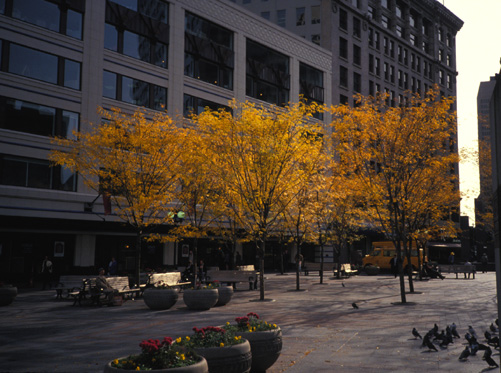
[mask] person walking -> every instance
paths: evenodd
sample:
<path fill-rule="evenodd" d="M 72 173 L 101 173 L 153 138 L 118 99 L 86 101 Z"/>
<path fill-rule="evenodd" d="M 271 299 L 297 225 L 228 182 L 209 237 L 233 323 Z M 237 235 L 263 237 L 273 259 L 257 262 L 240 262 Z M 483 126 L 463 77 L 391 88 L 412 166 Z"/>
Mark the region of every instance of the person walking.
<path fill-rule="evenodd" d="M 42 286 L 42 290 L 46 290 L 45 289 L 47 285 L 51 288 L 51 284 L 53 268 L 53 264 L 51 260 L 50 260 L 48 256 L 45 256 L 45 258 L 42 263 L 42 279 L 43 283 Z"/>
<path fill-rule="evenodd" d="M 452 265 L 452 263 L 453 265 L 455 260 L 455 256 L 454 252 L 451 252 L 448 258 L 448 263 Z"/>
<path fill-rule="evenodd" d="M 108 270 L 108 275 L 113 276 L 117 275 L 118 265 L 117 261 L 116 261 L 115 257 L 112 257 L 110 263 L 109 261 Z"/>
<path fill-rule="evenodd" d="M 486 253 L 484 252 L 481 257 L 482 271 L 482 273 L 487 273 L 488 261 L 488 257 Z"/>

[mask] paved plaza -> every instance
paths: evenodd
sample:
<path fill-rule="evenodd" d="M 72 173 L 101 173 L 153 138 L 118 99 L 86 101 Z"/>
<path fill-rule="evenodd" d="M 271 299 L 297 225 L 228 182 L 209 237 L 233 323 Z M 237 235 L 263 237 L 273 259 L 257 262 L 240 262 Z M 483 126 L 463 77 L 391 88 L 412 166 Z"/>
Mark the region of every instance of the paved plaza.
<path fill-rule="evenodd" d="M 466 343 L 464 336 L 470 324 L 476 329 L 480 342 L 485 343 L 483 333 L 497 317 L 495 273 L 477 273 L 476 279 L 456 279 L 454 275 L 447 275 L 446 280 L 415 281 L 415 293 L 407 295 L 407 305 L 400 304 L 399 281 L 392 276 L 384 274 L 373 276 L 361 275 L 342 280 L 325 277 L 325 284 L 319 284 L 319 275 L 301 276 L 301 291 L 296 291 L 294 273 L 283 275 L 267 273 L 265 301 L 259 301 L 259 291 L 246 290 L 246 284 L 241 284 L 228 305 L 204 311 L 191 311 L 186 308 L 181 296 L 174 307 L 165 311 L 153 311 L 147 308 L 142 299 L 126 302 L 120 307 L 72 306 L 72 302 L 55 300 L 55 291 L 21 290 L 13 304 L 0 308 L 0 372 L 102 372 L 104 364 L 116 357 L 139 352 L 138 343 L 144 339 L 183 336 L 191 334 L 194 326 L 220 325 L 251 312 L 256 312 L 265 320 L 280 325 L 283 331 L 283 349 L 280 358 L 268 372 L 351 372 L 481 372 L 490 371 L 480 352 L 463 363 L 458 358 Z M 436 323 L 441 330 L 454 321 L 461 338 L 447 348 L 432 353 L 411 335 L 413 326 L 423 335 Z M 499 352 L 494 350 L 493 358 L 499 363 Z M 354 301 L 360 309 L 351 307 Z"/>

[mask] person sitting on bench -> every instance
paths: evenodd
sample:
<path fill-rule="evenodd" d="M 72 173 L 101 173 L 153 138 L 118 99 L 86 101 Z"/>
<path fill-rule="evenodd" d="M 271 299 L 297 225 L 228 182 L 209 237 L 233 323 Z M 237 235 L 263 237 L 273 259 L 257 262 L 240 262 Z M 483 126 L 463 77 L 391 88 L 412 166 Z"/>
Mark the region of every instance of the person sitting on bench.
<path fill-rule="evenodd" d="M 440 278 L 443 280 L 445 277 L 437 270 L 431 265 L 427 262 L 424 262 L 423 270 L 425 274 L 426 274 L 431 278 Z"/>
<path fill-rule="evenodd" d="M 104 268 L 100 268 L 99 271 L 99 275 L 96 279 L 96 287 L 102 290 L 110 304 L 113 302 L 114 295 L 118 295 L 118 290 L 113 288 L 109 283 L 106 278 L 105 276 L 105 272 Z"/>

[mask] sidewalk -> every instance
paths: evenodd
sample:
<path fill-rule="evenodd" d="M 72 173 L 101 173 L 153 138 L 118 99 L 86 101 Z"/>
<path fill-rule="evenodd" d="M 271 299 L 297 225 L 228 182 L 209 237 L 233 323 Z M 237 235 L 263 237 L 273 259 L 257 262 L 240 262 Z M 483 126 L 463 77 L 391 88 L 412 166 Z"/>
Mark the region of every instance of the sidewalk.
<path fill-rule="evenodd" d="M 480 372 L 488 368 L 480 353 L 463 362 L 457 360 L 466 343 L 464 336 L 470 324 L 475 328 L 481 343 L 485 343 L 483 333 L 497 317 L 495 273 L 477 273 L 476 279 L 466 280 L 450 275 L 444 280 L 415 281 L 415 294 L 407 294 L 407 305 L 400 304 L 399 282 L 390 275 L 367 276 L 361 275 L 340 281 L 327 276 L 321 286 L 318 275 L 301 276 L 301 291 L 296 291 L 295 274 L 284 275 L 267 274 L 265 297 L 267 301 L 259 302 L 259 291 L 238 290 L 228 305 L 206 311 L 191 311 L 186 308 L 181 296 L 174 307 L 165 311 L 153 311 L 148 309 L 142 300 L 128 301 L 121 307 L 73 307 L 71 302 L 54 300 L 55 291 L 22 291 L 11 305 L 0 308 L 0 372 L 102 372 L 104 364 L 116 357 L 139 352 L 138 343 L 144 339 L 182 336 L 191 334 L 194 326 L 220 325 L 251 312 L 256 312 L 265 320 L 280 325 L 283 331 L 283 349 L 280 358 L 268 372 L 351 372 Z M 420 347 L 421 341 L 415 340 L 411 333 L 413 326 L 423 335 L 437 323 L 440 331 L 454 321 L 462 338 L 447 348 L 434 353 Z M 493 358 L 499 363 L 499 352 L 494 350 Z M 351 305 L 355 301 L 360 308 L 355 310 Z"/>

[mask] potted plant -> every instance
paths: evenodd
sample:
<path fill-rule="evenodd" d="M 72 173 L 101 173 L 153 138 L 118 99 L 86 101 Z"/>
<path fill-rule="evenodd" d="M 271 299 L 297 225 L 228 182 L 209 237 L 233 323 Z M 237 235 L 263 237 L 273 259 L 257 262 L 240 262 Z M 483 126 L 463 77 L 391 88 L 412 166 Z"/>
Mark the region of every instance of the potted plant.
<path fill-rule="evenodd" d="M 15 298 L 16 297 L 18 292 L 17 287 L 7 284 L 2 283 L 4 282 L 0 282 L 0 306 L 6 306 L 12 303 Z"/>
<path fill-rule="evenodd" d="M 191 337 L 179 338 L 175 341 L 180 345 L 193 348 L 196 353 L 204 357 L 207 361 L 210 372 L 241 373 L 250 372 L 252 358 L 250 345 L 248 341 L 232 332 L 218 327 L 209 326 L 200 329 L 196 327 L 193 328 L 194 333 Z"/>
<path fill-rule="evenodd" d="M 190 373 L 208 373 L 208 366 L 206 360 L 201 356 L 197 355 L 189 346 L 173 343 L 172 337 L 164 337 L 163 341 L 152 339 L 145 340 L 140 343 L 141 351 L 140 355 L 133 355 L 116 359 L 105 365 L 104 372 L 109 373 L 123 372 L 132 370 L 139 371 L 147 370 L 155 372 Z"/>
<path fill-rule="evenodd" d="M 177 302 L 178 298 L 178 294 L 179 290 L 177 288 L 173 288 L 168 285 L 163 281 L 159 281 L 152 286 L 146 289 L 143 294 L 143 298 L 145 303 L 150 309 L 157 310 L 165 310 L 170 308 Z"/>
<path fill-rule="evenodd" d="M 252 371 L 265 371 L 273 365 L 280 355 L 282 348 L 282 330 L 275 324 L 269 323 L 260 319 L 258 314 L 251 312 L 243 317 L 237 317 L 234 324 L 227 323 L 224 327 L 225 330 L 235 333 L 248 340 L 251 346 L 252 356 Z"/>
<path fill-rule="evenodd" d="M 217 281 L 213 281 L 210 285 L 218 290 L 218 300 L 216 304 L 215 305 L 216 307 L 223 306 L 229 303 L 234 293 L 233 287 L 231 286 L 223 286 L 220 282 L 216 280 Z"/>
<path fill-rule="evenodd" d="M 207 310 L 215 306 L 219 298 L 219 291 L 213 284 L 203 285 L 199 283 L 193 288 L 189 289 L 185 289 L 183 292 L 183 299 L 186 305 L 189 309 L 196 310 Z"/>

